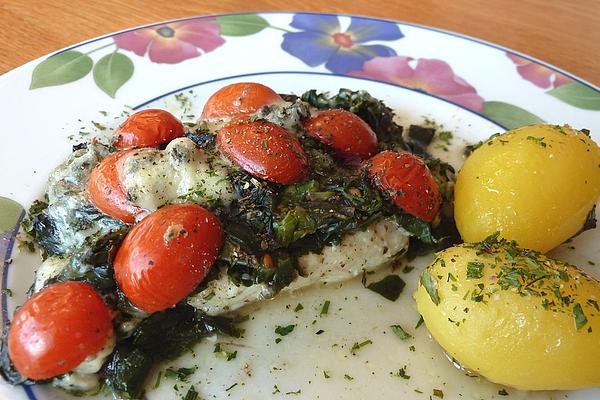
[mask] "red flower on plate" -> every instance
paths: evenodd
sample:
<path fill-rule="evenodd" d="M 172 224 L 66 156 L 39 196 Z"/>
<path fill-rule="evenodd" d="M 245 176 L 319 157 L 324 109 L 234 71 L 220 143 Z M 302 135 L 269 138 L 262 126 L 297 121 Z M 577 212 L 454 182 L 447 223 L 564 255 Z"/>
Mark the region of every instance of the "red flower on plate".
<path fill-rule="evenodd" d="M 448 100 L 474 111 L 479 112 L 483 111 L 483 98 L 478 95 L 475 89 L 463 79 L 455 74 L 450 66 L 444 61 L 436 59 L 428 59 L 424 58 L 416 59 L 404 56 L 397 56 L 393 57 L 378 57 L 364 63 L 362 70 L 349 72 L 349 75 L 374 79 L 421 90 Z"/>
<path fill-rule="evenodd" d="M 209 52 L 222 45 L 225 41 L 220 35 L 220 27 L 214 18 L 183 21 L 160 25 L 149 28 L 144 28 L 115 35 L 113 38 L 118 48 L 131 51 L 142 57 L 147 53 L 152 62 L 174 64 L 201 55 L 200 51 Z"/>
<path fill-rule="evenodd" d="M 506 54 L 509 59 L 511 59 L 516 66 L 517 71 L 522 78 L 543 89 L 548 89 L 555 88 L 568 83 L 572 82 L 572 79 L 560 73 L 545 66 L 508 52 Z"/>

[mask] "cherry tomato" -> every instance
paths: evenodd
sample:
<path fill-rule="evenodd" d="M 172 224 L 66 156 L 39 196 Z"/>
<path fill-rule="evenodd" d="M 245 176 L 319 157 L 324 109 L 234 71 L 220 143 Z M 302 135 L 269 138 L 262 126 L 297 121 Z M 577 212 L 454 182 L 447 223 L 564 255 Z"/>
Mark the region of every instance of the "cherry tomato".
<path fill-rule="evenodd" d="M 228 85 L 220 89 L 209 98 L 204 107 L 201 117 L 202 120 L 211 121 L 225 120 L 247 116 L 255 113 L 264 106 L 282 102 L 282 98 L 270 88 L 262 84 L 249 82 L 242 82 Z"/>
<path fill-rule="evenodd" d="M 148 313 L 160 311 L 171 307 L 183 299 L 200 284 L 217 258 L 223 243 L 223 232 L 219 220 L 211 213 L 200 206 L 193 204 L 177 204 L 163 207 L 147 216 L 128 233 L 117 252 L 113 263 L 116 281 L 125 295 L 135 306 Z"/>
<path fill-rule="evenodd" d="M 37 380 L 48 379 L 65 373 L 75 368 L 88 357 L 99 352 L 113 334 L 111 311 L 91 286 L 81 282 L 70 281 L 51 285 L 43 289 L 34 295 L 16 312 L 8 334 L 8 353 L 15 367 L 26 378 Z"/>
<path fill-rule="evenodd" d="M 120 175 L 121 164 L 126 156 L 136 150 L 129 150 L 127 151 L 119 151 L 107 157 L 98 164 L 92 171 L 88 179 L 87 188 L 88 195 L 92 203 L 102 212 L 114 218 L 119 219 L 127 223 L 133 223 L 136 216 L 144 211 L 127 199 L 127 194 L 121 182 L 122 182 Z"/>
<path fill-rule="evenodd" d="M 373 184 L 381 191 L 388 194 L 396 206 L 408 213 L 428 222 L 432 222 L 438 213 L 440 205 L 440 193 L 439 188 L 430 171 L 421 159 L 413 154 L 406 152 L 383 151 L 370 159 L 366 164 L 369 176 Z"/>
<path fill-rule="evenodd" d="M 113 145 L 120 150 L 144 147 L 158 147 L 169 142 L 174 139 L 185 135 L 185 130 L 183 124 L 169 112 L 158 109 L 147 109 L 135 113 L 128 117 L 115 131 L 117 138 Z"/>
<path fill-rule="evenodd" d="M 300 181 L 306 178 L 309 171 L 308 160 L 298 140 L 283 128 L 278 125 L 265 121 L 241 122 L 227 124 L 217 134 L 217 145 L 219 149 L 248 173 L 275 183 L 288 184 Z"/>
<path fill-rule="evenodd" d="M 356 115 L 348 111 L 338 109 L 322 111 L 311 118 L 303 125 L 308 134 L 314 137 L 326 145 L 331 146 L 337 155 L 342 158 L 348 160 L 357 159 L 361 161 L 370 157 L 377 152 L 378 141 L 376 135 L 366 122 Z"/>

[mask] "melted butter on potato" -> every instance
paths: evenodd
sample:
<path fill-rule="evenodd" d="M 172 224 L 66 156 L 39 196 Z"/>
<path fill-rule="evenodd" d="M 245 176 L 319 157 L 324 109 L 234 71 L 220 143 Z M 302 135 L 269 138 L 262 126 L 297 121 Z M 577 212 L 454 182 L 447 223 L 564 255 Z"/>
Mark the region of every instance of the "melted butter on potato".
<path fill-rule="evenodd" d="M 544 125 L 533 125 L 516 129 L 494 137 L 485 142 L 469 156 L 458 175 L 455 190 L 455 220 L 464 242 L 474 242 L 482 240 L 494 232 L 500 231 L 502 236 L 510 240 L 515 240 L 522 246 L 545 252 L 557 246 L 577 233 L 582 227 L 588 214 L 600 196 L 600 148 L 589 136 L 568 126 Z"/>
<path fill-rule="evenodd" d="M 465 367 L 496 383 L 529 390 L 573 389 L 600 385 L 600 283 L 574 266 L 548 258 L 535 251 L 519 249 L 515 244 L 492 236 L 481 243 L 460 245 L 440 252 L 430 267 L 423 271 L 415 296 L 417 307 L 431 334 L 447 352 Z"/>

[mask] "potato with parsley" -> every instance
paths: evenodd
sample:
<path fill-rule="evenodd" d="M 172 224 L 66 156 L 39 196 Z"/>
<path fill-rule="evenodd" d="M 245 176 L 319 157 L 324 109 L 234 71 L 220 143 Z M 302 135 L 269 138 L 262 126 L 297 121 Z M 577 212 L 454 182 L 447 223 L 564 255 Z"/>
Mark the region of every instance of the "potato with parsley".
<path fill-rule="evenodd" d="M 600 148 L 590 137 L 588 131 L 578 131 L 568 126 L 546 125 L 533 125 L 516 129 L 488 139 L 469 156 L 458 174 L 455 190 L 455 218 L 458 229 L 465 243 L 479 241 L 500 230 L 502 236 L 510 240 L 515 240 L 524 247 L 546 252 L 564 242 L 582 229 L 589 213 L 600 197 Z"/>
<path fill-rule="evenodd" d="M 418 310 L 431 334 L 449 354 L 465 367 L 495 383 L 528 390 L 573 389 L 600 385 L 600 283 L 574 266 L 548 258 L 538 252 L 517 247 L 515 243 L 492 236 L 480 243 L 459 245 L 440 252 L 432 264 L 422 272 L 419 285 L 415 294 Z"/>

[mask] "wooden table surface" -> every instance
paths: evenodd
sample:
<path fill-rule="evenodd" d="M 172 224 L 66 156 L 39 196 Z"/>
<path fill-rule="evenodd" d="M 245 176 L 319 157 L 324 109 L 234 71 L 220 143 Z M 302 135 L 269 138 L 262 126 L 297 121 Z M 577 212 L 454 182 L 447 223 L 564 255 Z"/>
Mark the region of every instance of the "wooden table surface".
<path fill-rule="evenodd" d="M 2 0 L 0 4 L 0 73 L 4 73 L 29 61 L 58 49 L 90 38 L 126 28 L 158 21 L 196 15 L 232 12 L 270 10 L 295 11 L 317 11 L 356 14 L 401 20 L 433 26 L 477 37 L 520 51 L 557 66 L 595 84 L 600 86 L 600 0 L 391 0 L 254 0 L 250 1 L 232 0 L 193 1 L 189 0 L 152 1 L 136 0 L 90 0 L 84 1 L 62 0 Z"/>

